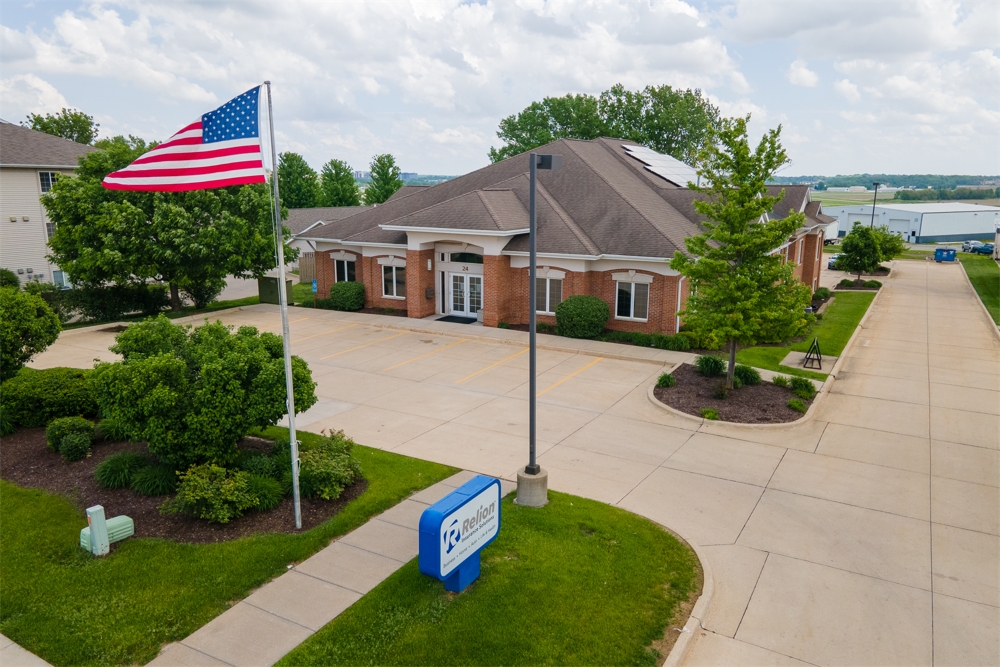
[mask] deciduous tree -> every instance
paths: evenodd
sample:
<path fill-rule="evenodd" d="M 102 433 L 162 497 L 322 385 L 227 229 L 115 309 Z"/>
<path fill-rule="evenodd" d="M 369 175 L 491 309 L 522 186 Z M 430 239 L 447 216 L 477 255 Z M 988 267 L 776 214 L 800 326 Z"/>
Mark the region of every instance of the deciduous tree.
<path fill-rule="evenodd" d="M 69 109 L 63 108 L 59 114 L 47 114 L 43 115 L 32 113 L 27 116 L 27 122 L 22 124 L 36 130 L 84 144 L 91 144 L 97 137 L 99 124 L 93 122 L 93 117 L 75 109 Z"/>
<path fill-rule="evenodd" d="M 320 205 L 328 207 L 353 206 L 358 206 L 361 202 L 359 189 L 354 177 L 352 168 L 344 161 L 332 159 L 322 167 L 320 184 L 321 192 L 321 200 Z"/>
<path fill-rule="evenodd" d="M 872 228 L 877 240 L 881 256 L 881 261 L 887 261 L 899 256 L 905 252 L 905 245 L 901 235 L 891 232 L 886 224 Z"/>
<path fill-rule="evenodd" d="M 288 208 L 309 208 L 318 206 L 320 199 L 320 186 L 318 174 L 312 169 L 301 155 L 291 152 L 279 154 L 278 176 L 279 182 L 279 188 L 282 205 Z"/>
<path fill-rule="evenodd" d="M 14 377 L 23 366 L 35 355 L 43 351 L 56 340 L 61 330 L 59 319 L 41 296 L 21 291 L 13 287 L 0 287 L 0 382 Z"/>
<path fill-rule="evenodd" d="M 101 149 L 81 158 L 76 177 L 60 178 L 42 200 L 50 220 L 57 225 L 49 242 L 50 260 L 64 270 L 72 282 L 89 287 L 146 282 L 152 278 L 169 284 L 173 309 L 181 309 L 180 289 L 192 294 L 205 294 L 203 288 L 231 276 L 260 278 L 275 265 L 271 196 L 268 184 L 261 184 L 177 193 L 118 191 L 102 188 L 101 179 L 112 171 L 121 169 L 152 147 L 140 139 L 119 137 L 98 142 Z M 294 261 L 299 251 L 285 247 L 285 260 Z"/>
<path fill-rule="evenodd" d="M 780 219 L 764 217 L 783 196 L 769 196 L 766 185 L 777 169 L 789 161 L 780 143 L 780 126 L 764 135 L 755 149 L 751 149 L 747 135 L 748 118 L 723 119 L 716 141 L 709 142 L 699 158 L 702 185 L 692 188 L 704 196 L 693 205 L 704 218 L 705 232 L 685 239 L 687 253 L 677 251 L 670 266 L 689 279 L 690 295 L 681 316 L 696 333 L 713 335 L 729 344 L 729 361 L 726 386 L 731 388 L 736 365 L 737 346 L 780 341 L 801 333 L 813 318 L 805 313 L 811 294 L 810 288 L 793 277 L 793 264 L 783 263 L 781 255 L 775 252 L 804 221 L 804 214 L 796 212 Z"/>
<path fill-rule="evenodd" d="M 370 165 L 371 181 L 364 191 L 364 201 L 366 205 L 381 204 L 390 198 L 403 184 L 400 175 L 400 170 L 391 154 L 382 154 L 374 157 Z"/>
<path fill-rule="evenodd" d="M 841 253 L 837 260 L 837 267 L 847 272 L 857 274 L 857 281 L 861 282 L 862 273 L 873 273 L 879 266 L 883 259 L 880 248 L 879 239 L 874 230 L 868 226 L 856 222 L 852 229 L 844 238 L 841 245 Z"/>

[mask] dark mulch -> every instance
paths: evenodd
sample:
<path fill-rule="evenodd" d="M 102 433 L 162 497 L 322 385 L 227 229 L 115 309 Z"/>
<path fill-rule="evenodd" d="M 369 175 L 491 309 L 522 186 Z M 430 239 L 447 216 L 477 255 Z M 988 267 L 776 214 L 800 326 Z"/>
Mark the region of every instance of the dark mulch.
<path fill-rule="evenodd" d="M 360 312 L 366 314 L 373 314 L 403 317 L 408 317 L 408 311 L 405 309 L 370 308 L 364 308 L 357 312 Z"/>
<path fill-rule="evenodd" d="M 769 382 L 730 391 L 726 399 L 722 400 L 713 397 L 714 389 L 724 382 L 724 377 L 707 377 L 700 375 L 692 365 L 682 364 L 672 373 L 678 382 L 671 388 L 654 388 L 654 395 L 661 402 L 679 411 L 700 417 L 702 408 L 713 408 L 717 410 L 721 421 L 744 423 L 786 423 L 802 418 L 803 414 L 787 407 L 788 401 L 797 397 L 788 389 L 776 386 Z M 804 401 L 808 406 L 812 401 Z"/>
<path fill-rule="evenodd" d="M 842 291 L 877 291 L 881 288 L 875 287 L 867 287 L 856 283 L 850 286 L 842 285 L 838 284 L 835 288 L 835 290 Z"/>
<path fill-rule="evenodd" d="M 125 514 L 134 520 L 136 537 L 156 537 L 187 543 L 207 543 L 227 541 L 257 533 L 297 533 L 294 524 L 293 501 L 288 497 L 272 511 L 249 513 L 226 524 L 215 524 L 183 515 L 163 516 L 158 509 L 170 496 L 150 497 L 135 494 L 129 489 L 108 490 L 98 486 L 92 472 L 99 463 L 112 454 L 129 451 L 147 452 L 144 443 L 95 441 L 91 455 L 82 461 L 68 463 L 46 446 L 44 428 L 22 429 L 0 441 L 0 478 L 23 487 L 37 488 L 65 496 L 82 510 L 98 504 L 103 506 L 108 517 Z M 336 501 L 302 498 L 301 505 L 303 531 L 323 523 L 366 489 L 367 482 L 363 479 L 344 491 Z M 270 441 L 255 438 L 248 438 L 239 444 L 241 448 L 264 449 L 270 446 Z"/>

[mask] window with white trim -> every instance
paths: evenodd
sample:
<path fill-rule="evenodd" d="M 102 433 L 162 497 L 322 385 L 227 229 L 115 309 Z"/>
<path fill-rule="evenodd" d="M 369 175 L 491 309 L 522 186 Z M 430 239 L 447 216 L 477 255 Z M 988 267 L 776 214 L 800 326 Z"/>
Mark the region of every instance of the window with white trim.
<path fill-rule="evenodd" d="M 562 279 L 556 278 L 539 278 L 536 278 L 536 312 L 550 314 L 554 314 L 556 306 L 562 301 Z"/>
<path fill-rule="evenodd" d="M 648 320 L 649 283 L 626 282 L 618 281 L 616 293 L 616 319 L 631 319 Z"/>
<path fill-rule="evenodd" d="M 348 260 L 339 260 L 335 260 L 335 282 L 356 282 L 355 263 L 356 262 Z"/>
<path fill-rule="evenodd" d="M 383 265 L 383 296 L 397 298 L 406 298 L 406 286 L 405 267 L 400 267 Z"/>
<path fill-rule="evenodd" d="M 57 180 L 59 175 L 58 172 L 39 172 L 40 186 L 41 193 L 46 193 L 50 191 L 53 185 Z"/>

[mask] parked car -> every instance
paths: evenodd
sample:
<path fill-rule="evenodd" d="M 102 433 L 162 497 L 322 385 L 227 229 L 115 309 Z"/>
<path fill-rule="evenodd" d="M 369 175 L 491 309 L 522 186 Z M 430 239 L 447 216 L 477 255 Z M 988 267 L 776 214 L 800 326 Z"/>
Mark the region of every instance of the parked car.
<path fill-rule="evenodd" d="M 985 244 L 981 244 L 971 249 L 972 253 L 985 255 L 992 256 L 994 252 L 995 246 L 993 243 L 987 243 Z"/>
<path fill-rule="evenodd" d="M 837 259 L 842 255 L 839 253 L 830 255 L 828 263 L 828 269 L 834 269 Z"/>
<path fill-rule="evenodd" d="M 825 238 L 824 241 L 824 246 L 830 245 L 834 245 L 839 244 L 840 240 L 839 238 Z"/>
<path fill-rule="evenodd" d="M 970 240 L 964 242 L 962 246 L 962 252 L 971 252 L 975 248 L 983 245 L 982 242 L 974 240 Z"/>

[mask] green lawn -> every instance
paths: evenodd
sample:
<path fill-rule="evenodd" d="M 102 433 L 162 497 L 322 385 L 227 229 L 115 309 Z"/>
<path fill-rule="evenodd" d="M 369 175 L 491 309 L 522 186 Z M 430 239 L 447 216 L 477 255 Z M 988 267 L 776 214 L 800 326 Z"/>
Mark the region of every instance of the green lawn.
<path fill-rule="evenodd" d="M 814 337 L 818 337 L 821 352 L 825 356 L 839 356 L 874 298 L 876 292 L 836 292 L 834 301 L 827 308 L 823 315 L 823 319 L 816 323 L 813 328 L 802 341 L 784 346 L 759 346 L 745 348 L 737 351 L 737 362 L 759 368 L 821 380 L 826 378 L 827 374 L 779 365 L 789 351 L 807 351 Z"/>
<path fill-rule="evenodd" d="M 975 290 L 996 324 L 1000 325 L 1000 266 L 990 257 L 968 253 L 959 253 L 958 256 Z"/>
<path fill-rule="evenodd" d="M 146 663 L 157 655 L 161 644 L 182 639 L 254 589 L 327 545 L 332 538 L 347 533 L 414 492 L 458 472 L 450 467 L 360 446 L 354 448 L 369 485 L 364 493 L 327 522 L 300 535 L 268 534 L 223 543 L 190 545 L 149 538 L 125 540 L 108 558 L 95 559 L 78 548 L 79 530 L 87 524 L 82 512 L 67 499 L 0 481 L 0 599 L 0 632 L 54 665 L 125 665 Z M 286 430 L 274 428 L 264 434 L 273 438 Z M 312 434 L 300 432 L 301 441 L 318 437 Z"/>
<path fill-rule="evenodd" d="M 419 573 L 415 558 L 279 662 L 281 666 L 318 665 L 656 665 L 658 655 L 647 648 L 660 639 L 681 604 L 700 589 L 700 571 L 693 551 L 655 524 L 617 508 L 573 496 L 550 492 L 550 504 L 542 509 L 519 507 L 506 498 L 502 506 L 502 528 L 497 540 L 482 552 L 482 576 L 460 595 L 446 593 L 442 583 Z"/>

